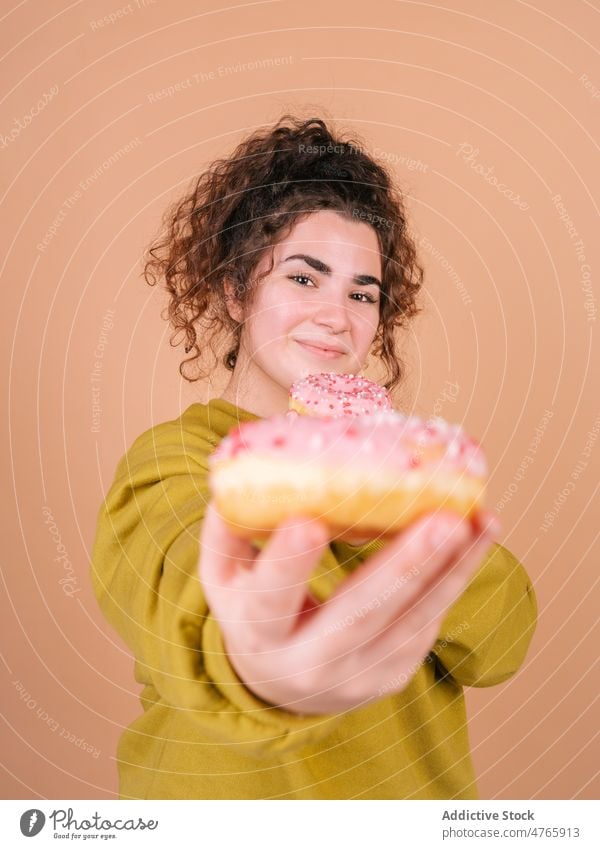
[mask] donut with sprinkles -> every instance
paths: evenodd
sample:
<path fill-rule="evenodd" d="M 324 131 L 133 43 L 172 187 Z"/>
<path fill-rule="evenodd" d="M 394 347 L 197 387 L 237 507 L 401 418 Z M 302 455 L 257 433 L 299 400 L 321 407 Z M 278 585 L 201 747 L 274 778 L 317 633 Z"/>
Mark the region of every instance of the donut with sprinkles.
<path fill-rule="evenodd" d="M 315 416 L 325 418 L 351 417 L 370 414 L 393 409 L 390 395 L 384 387 L 360 375 L 329 373 L 324 372 L 307 376 L 294 382 L 289 391 L 289 409 L 301 415 Z"/>
<path fill-rule="evenodd" d="M 468 518 L 481 505 L 488 472 L 482 447 L 459 427 L 439 418 L 430 422 L 394 411 L 382 410 L 369 415 L 322 417 L 286 413 L 240 424 L 221 441 L 209 459 L 210 487 L 220 514 L 238 535 L 258 539 L 265 538 L 287 518 L 302 515 L 321 519 L 330 526 L 332 537 L 352 544 L 357 535 L 368 539 L 390 537 L 423 513 L 450 510 Z"/>

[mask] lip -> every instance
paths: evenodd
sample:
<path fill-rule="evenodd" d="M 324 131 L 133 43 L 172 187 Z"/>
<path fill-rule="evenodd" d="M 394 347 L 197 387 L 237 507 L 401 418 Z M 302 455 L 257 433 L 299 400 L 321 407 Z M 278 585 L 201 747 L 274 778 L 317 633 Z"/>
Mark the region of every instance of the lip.
<path fill-rule="evenodd" d="M 332 359 L 338 358 L 344 355 L 345 351 L 338 348 L 331 348 L 315 344 L 313 344 L 297 339 L 295 341 L 303 348 L 310 353 L 321 358 Z"/>

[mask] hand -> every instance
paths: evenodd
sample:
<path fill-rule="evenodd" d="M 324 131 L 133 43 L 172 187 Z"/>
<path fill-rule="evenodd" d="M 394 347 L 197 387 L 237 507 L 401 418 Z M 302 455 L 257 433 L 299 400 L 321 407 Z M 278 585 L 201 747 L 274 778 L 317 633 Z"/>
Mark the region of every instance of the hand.
<path fill-rule="evenodd" d="M 353 709 L 404 688 L 437 639 L 444 616 L 481 563 L 500 527 L 491 513 L 478 515 L 470 522 L 447 510 L 423 516 L 390 540 L 384 549 L 371 556 L 338 587 L 334 595 L 321 605 L 312 597 L 306 584 L 331 539 L 323 522 L 304 518 L 288 521 L 275 530 L 260 553 L 250 542 L 233 535 L 211 502 L 207 509 L 201 535 L 200 573 L 205 597 L 222 630 L 224 642 L 231 664 L 249 689 L 264 700 L 298 714 L 329 714 Z M 389 682 L 401 680 L 405 683 L 391 687 Z M 497 527 L 484 529 L 493 520 Z"/>

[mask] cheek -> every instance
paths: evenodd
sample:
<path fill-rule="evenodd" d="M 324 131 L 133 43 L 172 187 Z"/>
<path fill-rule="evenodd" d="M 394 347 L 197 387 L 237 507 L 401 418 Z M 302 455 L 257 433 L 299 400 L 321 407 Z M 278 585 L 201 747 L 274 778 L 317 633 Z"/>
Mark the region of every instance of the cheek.
<path fill-rule="evenodd" d="M 311 313 L 311 307 L 307 300 L 291 297 L 289 293 L 282 293 L 270 292 L 262 299 L 259 310 L 255 313 L 256 319 L 264 330 L 277 334 L 283 334 L 292 329 L 300 322 L 305 320 Z"/>
<path fill-rule="evenodd" d="M 247 337 L 253 350 L 257 352 L 267 350 L 270 346 L 280 344 L 285 338 L 303 318 L 300 305 L 296 301 L 267 299 L 265 298 L 256 303 L 251 315 L 246 321 L 246 329 Z"/>
<path fill-rule="evenodd" d="M 355 345 L 360 348 L 368 351 L 372 343 L 377 331 L 379 323 L 379 311 L 374 309 L 360 313 L 357 309 L 352 311 L 352 322 Z"/>

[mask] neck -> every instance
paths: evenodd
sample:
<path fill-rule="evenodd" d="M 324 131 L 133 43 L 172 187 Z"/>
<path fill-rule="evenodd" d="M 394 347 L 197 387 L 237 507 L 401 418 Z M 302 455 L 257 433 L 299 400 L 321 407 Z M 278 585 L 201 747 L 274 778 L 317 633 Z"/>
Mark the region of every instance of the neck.
<path fill-rule="evenodd" d="M 238 360 L 229 382 L 219 397 L 240 408 L 255 415 L 266 418 L 276 414 L 286 413 L 288 409 L 288 390 L 275 383 L 259 370 L 253 367 L 251 362 L 245 369 L 242 363 Z"/>

